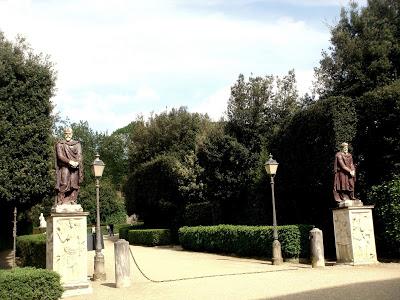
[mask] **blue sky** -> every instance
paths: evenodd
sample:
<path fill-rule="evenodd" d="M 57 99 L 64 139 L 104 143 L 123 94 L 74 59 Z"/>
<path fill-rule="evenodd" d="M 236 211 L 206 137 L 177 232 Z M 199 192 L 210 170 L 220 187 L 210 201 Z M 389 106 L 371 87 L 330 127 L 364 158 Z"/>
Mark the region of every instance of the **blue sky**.
<path fill-rule="evenodd" d="M 241 72 L 244 76 L 274 74 L 282 77 L 289 69 L 295 69 L 300 94 L 307 92 L 313 79 L 313 68 L 317 66 L 323 49 L 329 48 L 329 25 L 334 25 L 338 20 L 341 6 L 347 5 L 347 1 L 335 0 L 187 0 L 149 0 L 143 1 L 113 0 L 67 1 L 45 0 L 0 0 L 0 28 L 10 40 L 21 33 L 36 51 L 50 55 L 58 75 L 56 96 L 52 99 L 56 110 L 63 119 L 67 117 L 72 121 L 87 120 L 92 129 L 111 132 L 126 125 L 141 115 L 147 117 L 152 112 L 157 113 L 174 107 L 185 106 L 192 112 L 208 113 L 211 118 L 217 120 L 224 115 L 230 89 Z M 357 1 L 363 6 L 366 1 Z"/>

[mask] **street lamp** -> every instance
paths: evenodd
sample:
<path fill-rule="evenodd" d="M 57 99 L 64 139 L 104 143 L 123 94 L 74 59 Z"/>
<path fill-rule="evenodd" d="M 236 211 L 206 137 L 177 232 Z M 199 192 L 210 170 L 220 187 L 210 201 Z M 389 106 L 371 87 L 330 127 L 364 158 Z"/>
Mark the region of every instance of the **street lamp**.
<path fill-rule="evenodd" d="M 281 247 L 280 243 L 278 239 L 277 225 L 276 216 L 275 204 L 274 185 L 274 177 L 276 174 L 278 166 L 278 162 L 272 158 L 272 155 L 270 155 L 269 160 L 265 163 L 265 167 L 266 171 L 270 177 L 271 179 L 272 204 L 273 212 L 273 236 L 274 240 L 272 246 L 272 264 L 274 265 L 278 265 L 282 264 L 283 261 L 281 251 Z"/>
<path fill-rule="evenodd" d="M 96 179 L 96 214 L 97 212 L 96 221 L 96 243 L 95 248 L 94 265 L 94 269 L 93 280 L 105 280 L 106 278 L 104 259 L 104 255 L 101 251 L 102 248 L 101 243 L 101 234 L 100 221 L 99 198 L 99 181 L 102 176 L 103 170 L 104 172 L 105 164 L 99 158 L 99 154 L 96 154 L 96 158 L 92 164 L 92 172 Z"/>

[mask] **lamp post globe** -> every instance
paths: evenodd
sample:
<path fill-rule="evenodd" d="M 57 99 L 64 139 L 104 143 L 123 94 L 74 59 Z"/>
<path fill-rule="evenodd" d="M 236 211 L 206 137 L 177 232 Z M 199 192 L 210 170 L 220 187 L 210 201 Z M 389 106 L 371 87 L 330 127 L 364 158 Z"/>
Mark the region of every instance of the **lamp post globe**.
<path fill-rule="evenodd" d="M 265 168 L 268 175 L 270 176 L 271 180 L 270 184 L 271 184 L 272 203 L 273 217 L 273 236 L 274 240 L 272 246 L 272 264 L 275 265 L 279 265 L 283 263 L 282 255 L 281 251 L 281 247 L 280 243 L 278 239 L 277 225 L 276 216 L 275 202 L 274 187 L 274 176 L 276 175 L 278 167 L 278 162 L 272 158 L 272 155 L 270 155 L 269 159 L 265 164 Z"/>
<path fill-rule="evenodd" d="M 101 235 L 100 219 L 99 188 L 100 187 L 99 182 L 104 170 L 105 166 L 104 162 L 100 160 L 99 155 L 100 154 L 96 154 L 96 158 L 92 164 L 92 172 L 95 177 L 96 181 L 96 241 L 95 248 L 94 265 L 94 269 L 93 280 L 105 280 L 106 278 L 104 256 L 102 252 Z"/>

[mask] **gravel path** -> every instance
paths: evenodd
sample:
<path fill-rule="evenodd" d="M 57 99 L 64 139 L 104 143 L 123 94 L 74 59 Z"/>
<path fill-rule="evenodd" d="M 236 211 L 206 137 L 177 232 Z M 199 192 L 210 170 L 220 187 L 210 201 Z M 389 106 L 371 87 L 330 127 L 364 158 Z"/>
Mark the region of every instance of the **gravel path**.
<path fill-rule="evenodd" d="M 239 258 L 205 253 L 200 253 L 183 251 L 177 247 L 149 247 L 131 246 L 132 251 L 139 265 L 146 275 L 154 280 L 167 281 L 159 283 L 150 282 L 141 275 L 131 259 L 131 274 L 132 284 L 130 288 L 115 289 L 114 268 L 114 254 L 113 241 L 105 238 L 105 257 L 107 280 L 103 282 L 91 282 L 93 289 L 93 294 L 66 298 L 72 300 L 92 300 L 165 299 L 202 299 L 234 300 L 239 299 L 350 299 L 400 299 L 400 263 L 383 263 L 367 266 L 331 266 L 313 270 L 309 265 L 301 264 L 285 263 L 280 266 L 272 266 L 269 261 Z M 94 251 L 90 251 L 88 258 L 88 274 L 92 276 Z"/>

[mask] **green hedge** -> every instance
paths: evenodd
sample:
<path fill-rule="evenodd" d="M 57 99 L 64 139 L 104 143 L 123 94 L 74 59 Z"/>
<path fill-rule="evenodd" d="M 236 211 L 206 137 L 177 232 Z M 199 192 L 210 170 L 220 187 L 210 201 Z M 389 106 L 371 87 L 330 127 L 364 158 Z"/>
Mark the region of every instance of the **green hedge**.
<path fill-rule="evenodd" d="M 119 233 L 119 237 L 120 239 L 124 239 L 128 241 L 128 234 L 129 230 L 142 229 L 144 229 L 144 224 L 141 222 L 139 222 L 139 223 L 131 225 L 127 224 L 123 225 L 120 226 L 118 231 Z"/>
<path fill-rule="evenodd" d="M 179 229 L 179 237 L 180 243 L 184 249 L 195 251 L 200 251 L 222 253 L 232 253 L 244 256 L 255 256 L 272 257 L 273 226 L 254 226 L 232 225 L 218 225 L 216 226 L 183 227 Z M 284 258 L 288 258 L 309 257 L 309 232 L 313 227 L 310 225 L 287 225 L 285 226 L 278 226 L 278 234 L 282 249 L 282 254 Z"/>
<path fill-rule="evenodd" d="M 60 276 L 55 272 L 48 270 L 29 268 L 17 268 L 12 270 L 0 270 L 0 299 L 5 300 L 51 300 L 59 299 L 63 293 L 63 289 L 60 283 Z"/>
<path fill-rule="evenodd" d="M 35 234 L 33 235 L 26 235 L 17 237 L 16 242 L 16 256 L 20 257 L 21 266 L 29 266 L 46 269 L 46 234 Z"/>
<path fill-rule="evenodd" d="M 400 258 L 400 175 L 395 177 L 391 180 L 383 183 L 381 185 L 373 186 L 368 194 L 367 204 L 375 204 L 374 214 L 375 232 L 377 251 L 379 256 Z"/>
<path fill-rule="evenodd" d="M 137 245 L 154 246 L 163 245 L 167 245 L 171 244 L 171 234 L 169 229 L 142 229 L 144 230 L 137 229 L 129 230 L 128 235 L 128 240 L 130 244 Z"/>

